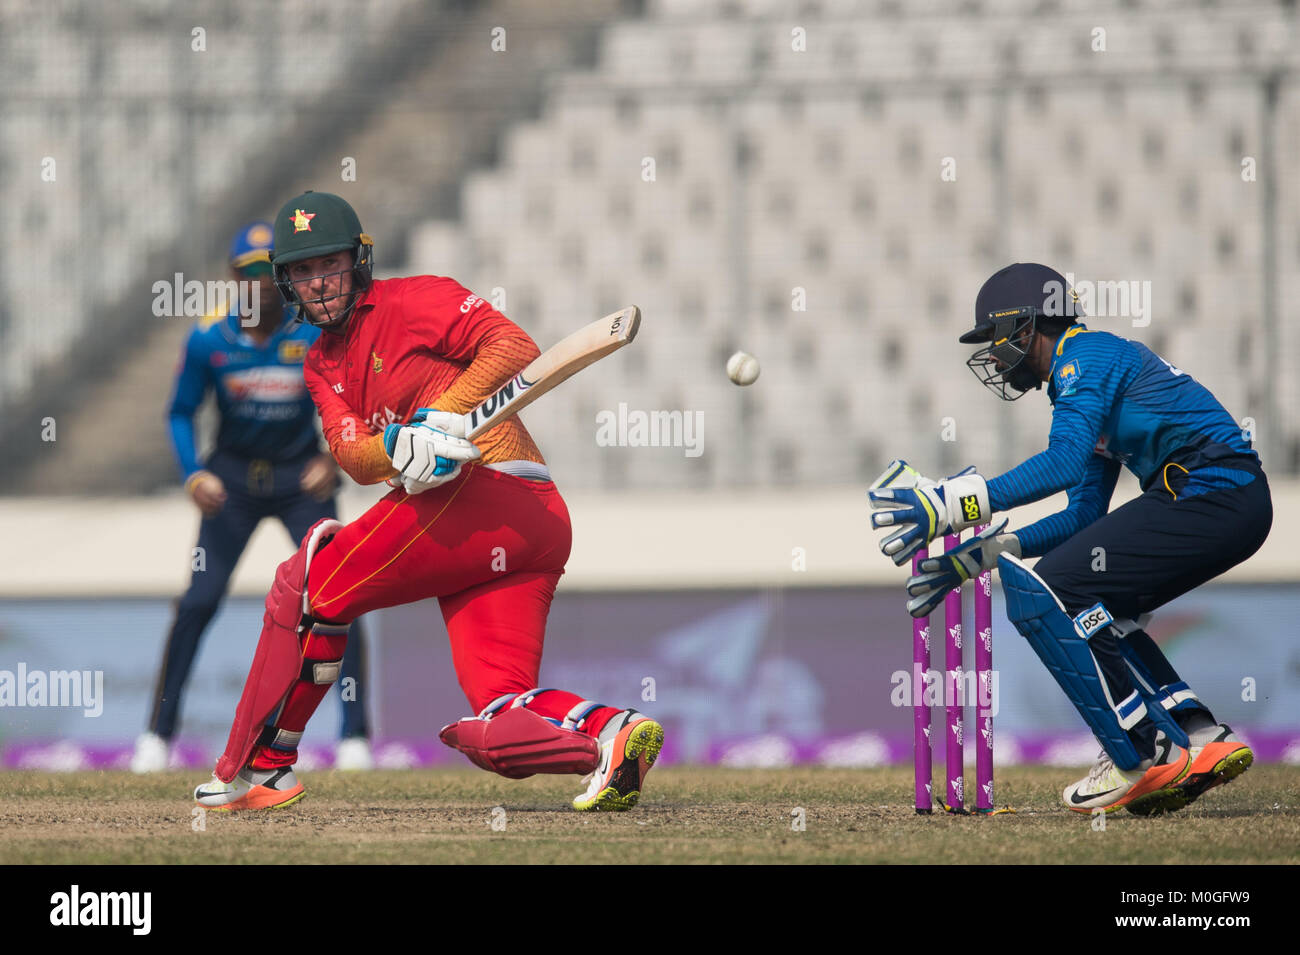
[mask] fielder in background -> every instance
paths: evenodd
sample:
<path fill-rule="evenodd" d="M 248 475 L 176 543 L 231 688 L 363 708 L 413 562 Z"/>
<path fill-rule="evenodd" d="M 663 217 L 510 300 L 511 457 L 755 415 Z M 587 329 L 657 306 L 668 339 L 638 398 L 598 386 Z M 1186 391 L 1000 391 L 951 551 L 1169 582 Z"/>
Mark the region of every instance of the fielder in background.
<path fill-rule="evenodd" d="M 1004 401 L 1046 384 L 1053 411 L 1048 447 L 1010 471 L 987 481 L 972 469 L 935 483 L 901 464 L 870 491 L 873 528 L 898 528 L 881 542 L 881 550 L 900 566 L 930 540 L 990 521 L 991 515 L 1067 490 L 1066 509 L 1008 535 L 1006 519 L 940 556 L 925 560 L 907 583 L 912 615 L 927 615 L 953 587 L 987 569 L 999 569 L 1009 619 L 1028 640 L 1098 738 L 1104 752 L 1088 775 L 1063 791 L 1064 803 L 1077 812 L 1126 808 L 1141 815 L 1173 811 L 1248 769 L 1254 755 L 1184 682 L 1143 627 L 1150 612 L 1248 559 L 1264 543 L 1272 522 L 1269 484 L 1246 434 L 1207 389 L 1139 343 L 1083 326 L 1076 296 L 1059 273 L 1040 264 L 1014 264 L 994 274 L 977 293 L 975 328 L 959 338 L 965 344 L 987 343 L 967 364 Z M 1137 475 L 1143 494 L 1107 514 L 1121 465 Z M 1032 571 L 1023 561 L 1042 554 Z"/>
<path fill-rule="evenodd" d="M 518 417 L 508 417 L 470 443 L 466 416 L 540 354 L 532 339 L 492 306 L 448 277 L 372 279 L 372 243 L 351 207 L 338 196 L 310 191 L 289 201 L 276 217 L 273 265 L 282 295 L 324 332 L 308 353 L 304 371 L 331 449 L 340 466 L 362 485 L 389 481 L 395 489 L 350 525 L 322 520 L 304 537 L 299 552 L 281 565 L 267 598 L 264 626 L 225 752 L 210 783 L 195 788 L 197 805 L 220 811 L 288 806 L 305 792 L 292 770 L 303 728 L 338 673 L 350 623 L 366 611 L 436 597 L 448 631 L 458 680 L 475 715 L 444 727 L 440 738 L 482 767 L 514 779 L 538 773 L 587 773 L 586 789 L 572 801 L 576 810 L 632 809 L 663 742 L 662 726 L 634 710 L 611 707 L 538 684 L 546 618 L 572 545 L 569 516 L 540 452 Z"/>
<path fill-rule="evenodd" d="M 339 481 L 332 457 L 320 448 L 313 407 L 303 379 L 302 363 L 319 330 L 296 322 L 293 311 L 285 308 L 273 281 L 269 256 L 273 232 L 270 222 L 255 222 L 242 229 L 233 241 L 228 259 L 235 280 L 259 285 L 258 307 L 250 318 L 241 318 L 238 301 L 200 321 L 187 338 L 168 414 L 173 447 L 187 491 L 202 514 L 198 542 L 202 562 L 196 564 L 188 590 L 180 600 L 167 640 L 147 732 L 138 739 L 130 768 L 138 774 L 166 769 L 170 746 L 177 727 L 183 694 L 202 636 L 224 599 L 229 579 L 253 531 L 264 518 L 278 518 L 296 542 L 321 519 L 337 517 L 334 497 Z M 345 686 L 341 740 L 336 751 L 336 768 L 369 769 L 372 764 L 362 692 L 364 684 L 362 635 L 358 624 L 343 663 Z M 220 420 L 214 451 L 201 465 L 196 450 L 194 416 L 209 391 L 215 393 Z"/>

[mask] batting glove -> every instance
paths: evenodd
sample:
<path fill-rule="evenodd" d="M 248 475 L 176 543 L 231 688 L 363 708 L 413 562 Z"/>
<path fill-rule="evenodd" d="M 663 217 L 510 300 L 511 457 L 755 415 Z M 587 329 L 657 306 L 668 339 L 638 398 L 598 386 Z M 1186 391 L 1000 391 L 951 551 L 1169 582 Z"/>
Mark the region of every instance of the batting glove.
<path fill-rule="evenodd" d="M 469 428 L 467 415 L 442 411 L 432 408 L 419 408 L 408 423 L 412 425 L 421 424 L 426 424 L 445 433 L 459 437 L 466 437 Z"/>
<path fill-rule="evenodd" d="M 1009 553 L 1017 557 L 1021 557 L 1020 542 L 1014 534 L 1001 534 L 1009 521 L 1004 518 L 999 524 L 987 527 L 977 535 L 939 556 L 923 559 L 919 564 L 919 573 L 909 578 L 905 587 L 911 599 L 906 606 L 912 617 L 926 617 L 940 604 L 949 592 L 980 573 L 994 569 L 1000 553 Z"/>
<path fill-rule="evenodd" d="M 937 483 L 912 487 L 887 487 L 869 491 L 870 505 L 877 512 L 870 515 L 874 530 L 898 525 L 899 530 L 882 540 L 880 544 L 881 551 L 897 565 L 902 565 L 924 546 L 937 537 L 988 522 L 991 512 L 985 479 L 970 467 L 956 475 Z"/>
<path fill-rule="evenodd" d="M 420 409 L 409 424 L 391 424 L 384 430 L 384 446 L 408 493 L 416 494 L 457 478 L 463 464 L 481 457 L 479 448 L 463 436 L 466 432 L 464 416 L 432 409 Z"/>

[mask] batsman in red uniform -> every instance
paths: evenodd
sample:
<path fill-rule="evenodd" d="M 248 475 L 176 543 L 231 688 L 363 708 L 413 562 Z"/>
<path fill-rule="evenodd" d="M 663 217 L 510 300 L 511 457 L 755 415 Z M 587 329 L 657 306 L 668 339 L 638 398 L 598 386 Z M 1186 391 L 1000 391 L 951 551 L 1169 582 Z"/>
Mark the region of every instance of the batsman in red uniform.
<path fill-rule="evenodd" d="M 546 617 L 572 545 L 568 513 L 536 445 L 518 417 L 506 419 L 470 443 L 464 416 L 540 354 L 530 337 L 490 305 L 447 277 L 372 280 L 372 243 L 349 204 L 334 194 L 308 192 L 289 201 L 275 219 L 272 261 L 281 295 L 323 333 L 308 353 L 303 370 L 332 453 L 342 469 L 362 485 L 388 481 L 396 488 L 350 525 L 325 519 L 311 528 L 295 555 L 281 564 L 266 602 L 263 630 L 225 751 L 218 761 L 212 782 L 195 788 L 196 804 L 221 811 L 286 806 L 305 794 L 292 769 L 307 721 L 338 675 L 350 621 L 371 611 L 436 596 L 447 628 L 457 677 L 475 715 L 443 728 L 440 738 L 484 768 L 515 779 L 538 773 L 587 773 L 588 788 L 572 802 L 577 811 L 631 809 L 664 741 L 661 725 L 635 710 L 613 708 L 565 691 L 537 687 Z"/>

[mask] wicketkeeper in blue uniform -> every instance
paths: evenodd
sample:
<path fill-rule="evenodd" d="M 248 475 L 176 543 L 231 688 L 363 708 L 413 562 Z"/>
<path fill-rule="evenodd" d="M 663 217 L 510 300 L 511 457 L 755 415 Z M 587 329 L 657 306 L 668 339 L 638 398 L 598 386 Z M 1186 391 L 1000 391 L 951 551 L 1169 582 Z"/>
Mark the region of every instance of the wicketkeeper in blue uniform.
<path fill-rule="evenodd" d="M 187 339 L 168 414 L 173 447 L 189 494 L 202 513 L 196 564 L 188 590 L 180 600 L 165 649 L 148 730 L 138 739 L 130 768 L 137 773 L 165 770 L 179 715 L 182 696 L 202 636 L 224 598 L 232 572 L 256 526 L 266 517 L 278 518 L 296 544 L 318 520 L 337 517 L 334 495 L 340 481 L 331 454 L 322 451 L 315 425 L 316 410 L 303 381 L 302 362 L 320 329 L 296 321 L 274 285 L 269 257 L 273 232 L 270 222 L 255 222 L 242 229 L 232 243 L 229 261 L 235 280 L 258 285 L 258 307 L 241 315 L 239 300 L 200 321 Z M 361 688 L 365 685 L 360 624 L 353 624 L 342 664 L 343 727 L 335 764 L 341 768 L 369 768 L 372 764 Z M 197 457 L 193 418 L 209 390 L 215 392 L 220 419 L 215 449 L 202 465 Z"/>
<path fill-rule="evenodd" d="M 1173 811 L 1248 769 L 1254 755 L 1180 677 L 1143 627 L 1149 613 L 1249 558 L 1265 542 L 1273 517 L 1268 481 L 1244 431 L 1204 386 L 1139 343 L 1081 325 L 1078 299 L 1060 274 L 1040 264 L 1012 264 L 993 275 L 977 293 L 975 328 L 960 337 L 962 343 L 984 345 L 967 364 L 1004 401 L 1046 384 L 1053 411 L 1048 447 L 1006 473 L 987 481 L 972 469 L 936 483 L 898 461 L 870 491 L 873 527 L 897 529 L 881 542 L 881 550 L 900 566 L 936 537 L 989 523 L 991 515 L 1067 490 L 1066 509 L 1008 534 L 1006 518 L 939 557 L 926 559 L 908 583 L 910 613 L 927 615 L 953 587 L 983 571 L 998 568 L 1009 618 L 1038 654 L 1104 747 L 1100 759 L 1087 776 L 1064 791 L 1065 805 L 1079 812 L 1125 808 L 1142 815 Z M 1143 494 L 1107 513 L 1121 465 L 1137 475 Z M 1042 556 L 1032 570 L 1023 559 Z"/>

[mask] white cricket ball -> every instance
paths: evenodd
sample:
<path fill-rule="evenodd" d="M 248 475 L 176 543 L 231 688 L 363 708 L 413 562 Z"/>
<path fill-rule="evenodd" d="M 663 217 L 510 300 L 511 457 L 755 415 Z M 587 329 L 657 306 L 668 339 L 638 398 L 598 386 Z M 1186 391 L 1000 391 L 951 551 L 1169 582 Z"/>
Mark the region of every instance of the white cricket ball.
<path fill-rule="evenodd" d="M 726 368 L 729 379 L 734 383 L 740 386 L 746 386 L 751 384 L 759 377 L 760 367 L 756 358 L 743 351 L 738 351 L 728 359 Z"/>

